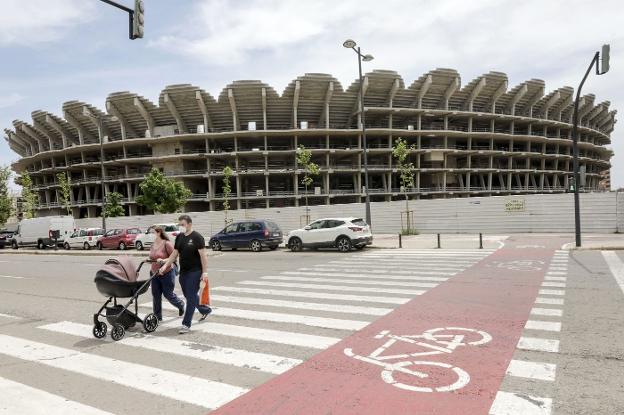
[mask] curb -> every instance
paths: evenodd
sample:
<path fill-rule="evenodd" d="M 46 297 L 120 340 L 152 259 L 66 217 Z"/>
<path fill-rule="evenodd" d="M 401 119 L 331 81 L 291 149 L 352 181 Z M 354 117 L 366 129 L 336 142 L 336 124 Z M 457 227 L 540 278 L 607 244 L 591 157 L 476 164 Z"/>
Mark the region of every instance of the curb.
<path fill-rule="evenodd" d="M 149 251 L 127 251 L 105 250 L 100 251 L 96 250 L 83 251 L 79 250 L 68 250 L 60 249 L 56 251 L 52 249 L 40 250 L 26 250 L 20 249 L 16 250 L 10 249 L 0 249 L 0 255 L 41 255 L 64 256 L 73 256 L 77 257 L 84 256 L 121 256 L 125 255 L 135 257 L 146 257 L 149 255 Z M 219 256 L 224 255 L 221 253 L 208 251 L 207 257 Z"/>

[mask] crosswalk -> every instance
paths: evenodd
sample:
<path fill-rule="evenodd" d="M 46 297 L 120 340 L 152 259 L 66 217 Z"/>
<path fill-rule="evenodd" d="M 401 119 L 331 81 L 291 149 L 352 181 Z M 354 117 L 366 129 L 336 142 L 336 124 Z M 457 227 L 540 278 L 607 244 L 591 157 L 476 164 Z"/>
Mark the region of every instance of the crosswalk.
<path fill-rule="evenodd" d="M 161 412 L 168 407 L 181 414 L 202 413 L 221 406 L 274 376 L 284 373 L 320 351 L 326 349 L 398 307 L 436 287 L 491 254 L 493 250 L 375 250 L 351 255 L 318 264 L 241 280 L 231 284 L 214 286 L 210 292 L 214 312 L 206 321 L 194 324 L 192 334 L 178 337 L 175 330 L 180 324 L 176 309 L 167 304 L 162 305 L 166 316 L 158 330 L 151 334 L 130 330 L 120 342 L 93 339 L 88 316 L 77 321 L 32 321 L 20 319 L 20 325 L 11 330 L 16 319 L 11 314 L 0 314 L 0 324 L 5 323 L 0 339 L 0 362 L 4 359 L 32 364 L 34 370 L 45 375 L 50 371 L 69 379 L 95 385 L 79 394 L 70 394 L 58 387 L 47 390 L 44 386 L 8 376 L 6 372 L 0 372 L 0 387 L 10 399 L 0 399 L 0 413 L 120 415 L 131 412 L 118 405 L 109 409 L 95 391 L 111 385 L 123 394 L 143 393 L 151 397 L 150 402 L 132 410 L 133 414 Z M 541 377 L 549 377 L 549 368 L 526 368 L 518 366 L 509 369 L 516 372 L 529 370 Z M 146 313 L 151 307 L 149 300 L 142 297 L 141 308 Z M 535 306 L 535 312 L 539 314 L 544 307 Z M 23 329 L 26 323 L 32 330 Z"/>

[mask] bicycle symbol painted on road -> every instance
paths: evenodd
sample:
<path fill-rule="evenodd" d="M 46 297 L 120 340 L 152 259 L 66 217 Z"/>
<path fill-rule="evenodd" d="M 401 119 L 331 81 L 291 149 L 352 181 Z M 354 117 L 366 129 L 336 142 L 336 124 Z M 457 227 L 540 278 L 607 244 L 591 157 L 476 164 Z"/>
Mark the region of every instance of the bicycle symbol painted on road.
<path fill-rule="evenodd" d="M 490 342 L 493 338 L 486 332 L 468 328 L 452 327 L 429 329 L 419 335 L 394 335 L 387 331 L 381 331 L 374 339 L 388 339 L 385 343 L 367 356 L 355 354 L 351 348 L 344 348 L 345 355 L 361 361 L 382 367 L 381 377 L 383 381 L 400 389 L 416 392 L 447 392 L 457 390 L 466 386 L 470 380 L 470 376 L 465 370 L 447 363 L 421 360 L 413 360 L 409 358 L 418 357 L 451 354 L 461 346 L 479 346 Z M 387 350 L 399 342 L 412 345 L 420 351 L 410 353 L 390 354 Z M 442 379 L 450 379 L 450 385 L 447 380 L 440 385 L 431 387 L 423 385 L 424 380 L 431 378 L 435 383 L 434 374 L 438 374 L 442 371 L 444 375 Z M 408 378 L 410 383 L 404 383 Z M 419 380 L 423 380 L 420 385 Z"/>
<path fill-rule="evenodd" d="M 527 259 L 527 260 L 500 261 L 494 261 L 485 265 L 489 267 L 493 267 L 502 268 L 515 271 L 537 271 L 541 270 L 544 264 L 544 261 Z"/>

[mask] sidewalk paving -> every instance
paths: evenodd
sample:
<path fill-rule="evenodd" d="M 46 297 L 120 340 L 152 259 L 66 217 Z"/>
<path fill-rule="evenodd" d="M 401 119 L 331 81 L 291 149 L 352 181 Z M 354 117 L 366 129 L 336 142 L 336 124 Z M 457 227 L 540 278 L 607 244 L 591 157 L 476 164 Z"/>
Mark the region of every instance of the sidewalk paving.
<path fill-rule="evenodd" d="M 50 248 L 44 250 L 32 249 L 27 249 L 23 248 L 15 250 L 8 248 L 0 249 L 0 255 L 4 254 L 39 255 L 54 255 L 65 256 L 69 255 L 76 256 L 103 256 L 110 257 L 126 255 L 136 257 L 147 257 L 149 254 L 149 250 L 140 251 L 134 250 L 126 250 L 122 251 L 118 250 L 98 250 L 94 249 L 90 250 L 83 250 L 77 249 L 67 250 L 60 248 L 57 250 Z M 222 253 L 207 249 L 207 256 L 218 256 Z"/>

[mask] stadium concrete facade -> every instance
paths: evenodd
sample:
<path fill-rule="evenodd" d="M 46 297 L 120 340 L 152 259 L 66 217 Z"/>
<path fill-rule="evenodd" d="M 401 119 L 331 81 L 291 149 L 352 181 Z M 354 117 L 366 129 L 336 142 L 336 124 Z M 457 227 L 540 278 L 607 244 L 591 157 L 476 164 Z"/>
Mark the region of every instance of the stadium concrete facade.
<path fill-rule="evenodd" d="M 233 168 L 231 205 L 237 209 L 298 206 L 307 193 L 301 182 L 302 171 L 295 158 L 299 144 L 312 151 L 312 160 L 322 169 L 307 192 L 310 205 L 361 202 L 364 197 L 363 141 L 361 133 L 360 82 L 354 82 L 345 90 L 335 78 L 326 74 L 306 74 L 291 82 L 280 96 L 272 87 L 259 81 L 236 81 L 224 88 L 217 98 L 193 85 L 171 85 L 162 90 L 158 104 L 129 91 L 109 94 L 104 111 L 84 102 L 71 101 L 64 103 L 62 117 L 43 111 L 33 111 L 31 122 L 15 120 L 12 129 L 5 129 L 7 143 L 21 158 L 11 166 L 17 172 L 29 171 L 40 198 L 39 215 L 61 213 L 56 173 L 68 172 L 72 187 L 71 202 L 75 217 L 96 217 L 101 211 L 100 136 L 104 157 L 106 192 L 121 192 L 128 215 L 147 213 L 135 202 L 143 176 L 154 167 L 183 182 L 194 193 L 186 206 L 187 211 L 221 210 L 223 202 L 222 179 L 225 165 Z M 399 136 L 415 147 L 408 156 L 415 167 L 415 187 L 406 190 L 412 199 L 543 193 L 560 193 L 568 191 L 572 173 L 572 138 L 573 88 L 563 87 L 547 93 L 543 80 L 532 79 L 510 88 L 505 73 L 489 72 L 461 86 L 459 72 L 448 68 L 429 71 L 406 87 L 403 78 L 394 71 L 379 70 L 366 74 L 362 85 L 368 149 L 369 192 L 372 201 L 388 201 L 403 197 L 391 147 Z M 594 95 L 584 95 L 579 102 L 579 151 L 585 191 L 599 190 L 600 172 L 610 168 L 611 150 L 607 149 L 616 119 L 608 101 L 596 102 Z"/>

